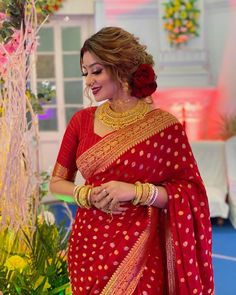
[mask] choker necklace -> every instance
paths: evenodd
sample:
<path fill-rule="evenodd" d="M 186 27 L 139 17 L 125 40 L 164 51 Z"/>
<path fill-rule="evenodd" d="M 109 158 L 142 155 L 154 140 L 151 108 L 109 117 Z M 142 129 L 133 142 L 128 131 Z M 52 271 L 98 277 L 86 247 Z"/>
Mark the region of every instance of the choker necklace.
<path fill-rule="evenodd" d="M 136 105 L 136 106 L 129 110 L 124 112 L 116 112 L 111 109 L 110 104 L 109 102 L 106 102 L 102 104 L 102 105 L 98 107 L 97 112 L 98 119 L 105 125 L 111 127 L 116 130 L 133 123 L 143 118 L 147 113 L 150 109 L 149 105 L 144 101 L 143 100 L 139 100 Z"/>

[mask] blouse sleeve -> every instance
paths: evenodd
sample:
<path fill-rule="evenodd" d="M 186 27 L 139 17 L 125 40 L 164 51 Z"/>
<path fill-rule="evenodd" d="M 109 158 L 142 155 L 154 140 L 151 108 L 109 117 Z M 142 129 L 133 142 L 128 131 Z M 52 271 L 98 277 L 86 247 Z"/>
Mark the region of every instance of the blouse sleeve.
<path fill-rule="evenodd" d="M 76 161 L 76 154 L 78 146 L 79 140 L 79 125 L 80 127 L 79 118 L 80 117 L 79 113 L 76 113 L 71 119 L 67 127 L 63 137 L 56 163 L 55 164 L 54 169 L 52 174 L 53 176 L 57 176 L 66 180 L 70 181 L 74 181 L 75 179 L 76 174 L 77 170 Z"/>

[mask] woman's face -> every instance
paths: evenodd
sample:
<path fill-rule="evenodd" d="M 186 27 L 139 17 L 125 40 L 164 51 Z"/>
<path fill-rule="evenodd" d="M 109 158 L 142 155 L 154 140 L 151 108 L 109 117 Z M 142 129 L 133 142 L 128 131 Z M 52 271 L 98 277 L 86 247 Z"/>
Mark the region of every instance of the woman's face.
<path fill-rule="evenodd" d="M 99 102 L 108 99 L 112 99 L 116 95 L 118 88 L 118 83 L 117 83 L 113 80 L 111 75 L 108 71 L 106 67 L 102 64 L 96 56 L 87 51 L 86 51 L 83 56 L 82 65 L 82 69 L 83 75 L 85 79 L 86 86 L 90 88 L 93 94 L 96 101 Z"/>

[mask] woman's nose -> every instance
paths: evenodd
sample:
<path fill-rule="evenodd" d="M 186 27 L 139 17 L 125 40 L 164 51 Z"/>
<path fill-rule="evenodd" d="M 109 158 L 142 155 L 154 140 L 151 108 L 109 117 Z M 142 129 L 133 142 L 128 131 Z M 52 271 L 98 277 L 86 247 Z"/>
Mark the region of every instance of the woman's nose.
<path fill-rule="evenodd" d="M 87 75 L 86 77 L 85 84 L 86 82 L 86 86 L 91 87 L 92 87 L 92 86 L 94 83 L 94 79 L 91 75 Z"/>

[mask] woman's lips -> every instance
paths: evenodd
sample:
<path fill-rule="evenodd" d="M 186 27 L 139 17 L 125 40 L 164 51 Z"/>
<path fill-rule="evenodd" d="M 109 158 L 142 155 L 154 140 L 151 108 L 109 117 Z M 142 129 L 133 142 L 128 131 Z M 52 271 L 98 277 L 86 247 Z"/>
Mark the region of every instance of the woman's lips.
<path fill-rule="evenodd" d="M 91 89 L 93 90 L 92 91 L 93 95 L 95 95 L 100 91 L 101 87 L 95 87 Z"/>

